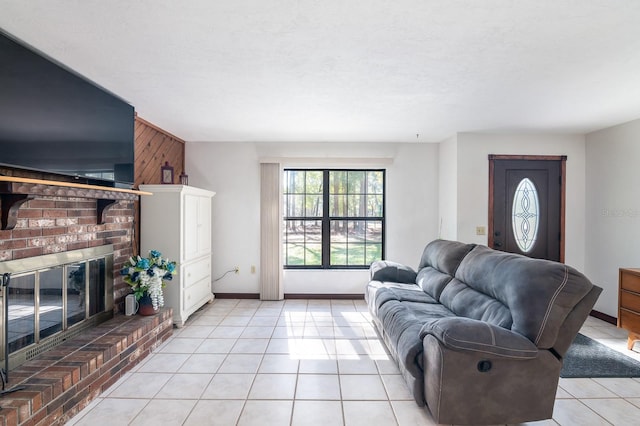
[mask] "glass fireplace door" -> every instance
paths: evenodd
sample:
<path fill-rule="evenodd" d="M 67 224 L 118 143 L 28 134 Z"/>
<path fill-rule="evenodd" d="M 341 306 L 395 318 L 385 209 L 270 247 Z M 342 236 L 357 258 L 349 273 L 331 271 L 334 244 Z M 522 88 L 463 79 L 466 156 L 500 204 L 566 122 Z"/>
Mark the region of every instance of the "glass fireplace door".
<path fill-rule="evenodd" d="M 113 245 L 101 246 L 22 259 L 0 262 L 0 275 L 9 277 L 6 287 L 0 287 L 0 360 L 10 362 L 9 369 L 21 364 L 42 352 L 112 317 L 113 313 Z"/>
<path fill-rule="evenodd" d="M 6 294 L 8 309 L 8 349 L 10 353 L 34 343 L 36 338 L 35 327 L 35 305 L 36 301 L 35 294 L 36 272 L 23 275 L 16 275 L 11 278 L 11 286 Z"/>
<path fill-rule="evenodd" d="M 50 336 L 63 329 L 63 281 L 62 276 L 64 269 L 63 267 L 57 267 L 51 269 L 39 272 L 38 277 L 39 298 L 37 299 L 39 316 L 37 316 L 39 335 L 37 340 Z"/>

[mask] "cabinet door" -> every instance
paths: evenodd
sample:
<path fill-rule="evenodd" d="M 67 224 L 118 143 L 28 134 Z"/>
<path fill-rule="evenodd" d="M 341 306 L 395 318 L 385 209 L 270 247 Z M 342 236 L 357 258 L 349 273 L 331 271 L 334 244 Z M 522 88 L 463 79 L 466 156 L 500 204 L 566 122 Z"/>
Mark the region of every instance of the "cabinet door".
<path fill-rule="evenodd" d="M 183 225 L 184 229 L 183 235 L 184 241 L 184 259 L 190 259 L 198 255 L 199 251 L 198 235 L 199 233 L 198 219 L 199 211 L 199 201 L 200 197 L 188 194 L 185 194 L 183 202 L 184 216 L 184 221 Z"/>
<path fill-rule="evenodd" d="M 197 249 L 200 254 L 210 253 L 211 248 L 211 199 L 208 197 L 199 197 L 198 208 L 198 227 L 197 238 L 198 236 Z"/>
<path fill-rule="evenodd" d="M 209 253 L 211 248 L 211 225 L 210 221 L 211 205 L 211 199 L 208 197 L 186 194 L 184 196 L 184 237 L 185 259 L 189 259 L 204 254 Z"/>

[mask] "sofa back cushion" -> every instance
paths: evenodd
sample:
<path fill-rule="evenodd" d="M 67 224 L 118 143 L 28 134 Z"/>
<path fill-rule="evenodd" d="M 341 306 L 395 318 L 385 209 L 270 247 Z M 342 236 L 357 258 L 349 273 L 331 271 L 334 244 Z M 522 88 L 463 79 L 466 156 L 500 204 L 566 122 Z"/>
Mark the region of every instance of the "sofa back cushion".
<path fill-rule="evenodd" d="M 443 290 L 450 282 L 459 266 L 462 260 L 475 246 L 474 244 L 466 244 L 454 241 L 436 240 L 428 244 L 424 250 L 420 262 L 416 279 L 416 283 L 428 294 L 438 301 Z"/>
<path fill-rule="evenodd" d="M 441 240 L 434 240 L 428 244 L 423 251 L 418 269 L 418 271 L 425 267 L 430 266 L 443 273 L 453 276 L 462 260 L 475 246 L 475 244 L 467 244 L 455 241 Z"/>
<path fill-rule="evenodd" d="M 476 246 L 462 261 L 456 272 L 455 277 L 444 289 L 439 301 L 457 315 L 485 321 L 508 328 L 527 337 L 540 348 L 549 348 L 554 345 L 560 327 L 575 305 L 586 296 L 593 286 L 586 277 L 574 269 L 564 264 L 493 250 L 483 246 Z"/>
<path fill-rule="evenodd" d="M 473 288 L 474 287 L 454 277 L 443 291 L 440 298 L 440 303 L 447 307 L 458 316 L 460 316 L 483 321 L 508 329 L 512 328 L 513 321 L 510 310 L 507 306 L 497 299 Z"/>

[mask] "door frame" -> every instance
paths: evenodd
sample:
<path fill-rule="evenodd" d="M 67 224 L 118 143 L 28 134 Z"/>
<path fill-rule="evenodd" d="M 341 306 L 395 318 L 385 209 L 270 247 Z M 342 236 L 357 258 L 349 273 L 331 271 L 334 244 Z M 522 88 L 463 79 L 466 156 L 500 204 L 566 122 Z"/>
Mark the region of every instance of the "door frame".
<path fill-rule="evenodd" d="M 544 155 L 502 155 L 488 154 L 489 164 L 489 188 L 488 223 L 488 246 L 493 248 L 494 238 L 493 222 L 494 210 L 494 174 L 495 160 L 532 160 L 555 161 L 560 161 L 561 163 L 560 214 L 560 262 L 564 264 L 565 258 L 565 223 L 566 201 L 566 165 L 567 155 L 560 156 Z"/>

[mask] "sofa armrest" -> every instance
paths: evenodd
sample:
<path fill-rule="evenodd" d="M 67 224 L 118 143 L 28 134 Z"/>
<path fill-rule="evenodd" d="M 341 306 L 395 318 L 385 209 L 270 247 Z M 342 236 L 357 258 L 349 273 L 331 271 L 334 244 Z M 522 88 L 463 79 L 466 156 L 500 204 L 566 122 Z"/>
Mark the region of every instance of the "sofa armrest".
<path fill-rule="evenodd" d="M 373 262 L 370 267 L 370 279 L 373 281 L 386 281 L 391 282 L 415 284 L 417 274 L 411 267 L 394 262 L 382 260 Z"/>
<path fill-rule="evenodd" d="M 513 331 L 481 321 L 463 317 L 447 317 L 434 320 L 424 324 L 420 332 L 420 338 L 424 339 L 425 335 L 432 335 L 445 347 L 455 350 L 480 352 L 501 357 L 517 359 L 532 359 L 537 357 L 538 349 L 529 339 Z"/>

